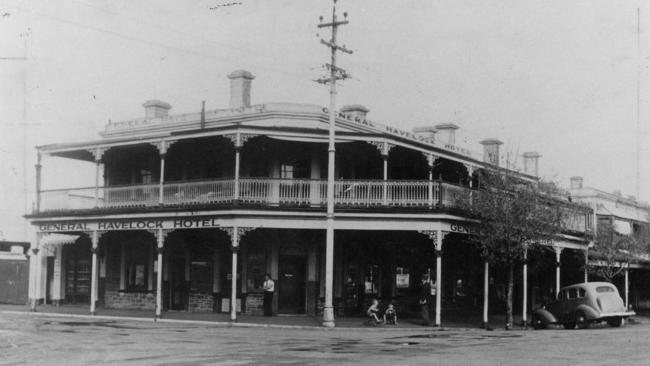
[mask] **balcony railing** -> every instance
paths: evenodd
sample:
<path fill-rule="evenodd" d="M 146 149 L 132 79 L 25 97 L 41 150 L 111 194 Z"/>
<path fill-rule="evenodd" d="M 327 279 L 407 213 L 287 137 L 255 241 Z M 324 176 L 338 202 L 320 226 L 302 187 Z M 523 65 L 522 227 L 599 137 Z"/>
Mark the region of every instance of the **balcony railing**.
<path fill-rule="evenodd" d="M 131 186 L 94 187 L 41 191 L 40 196 L 40 213 L 97 208 L 133 208 L 171 206 L 189 206 L 232 203 L 237 202 L 242 205 L 298 207 L 326 207 L 327 180 L 258 178 L 242 178 L 237 181 L 233 179 L 164 183 L 162 189 L 162 200 L 160 185 L 156 184 Z M 460 208 L 459 198 L 467 195 L 469 188 L 437 181 L 373 180 L 339 180 L 334 183 L 335 207 L 342 208 L 361 208 L 384 207 L 407 208 Z M 579 211 L 571 211 L 565 220 L 565 226 L 569 231 L 584 232 L 590 229 L 589 215 Z"/>
<path fill-rule="evenodd" d="M 41 191 L 40 212 L 100 208 L 122 208 L 156 206 L 185 206 L 222 203 L 237 201 L 244 204 L 291 206 L 326 206 L 326 200 L 327 180 L 256 178 L 240 178 L 237 193 L 234 179 L 227 179 L 206 181 L 172 182 L 163 184 L 161 200 L 160 197 L 160 186 L 156 184 L 131 186 L 91 187 Z M 334 183 L 335 205 L 341 207 L 356 207 L 391 206 L 400 207 L 455 206 L 455 195 L 468 188 L 439 182 L 419 181 L 347 180 L 339 180 Z"/>

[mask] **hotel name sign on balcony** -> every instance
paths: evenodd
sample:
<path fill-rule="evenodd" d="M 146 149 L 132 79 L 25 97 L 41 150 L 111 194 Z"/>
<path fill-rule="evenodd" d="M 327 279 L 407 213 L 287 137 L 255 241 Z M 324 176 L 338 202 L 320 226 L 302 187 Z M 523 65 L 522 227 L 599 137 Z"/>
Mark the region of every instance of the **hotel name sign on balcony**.
<path fill-rule="evenodd" d="M 38 232 L 73 232 L 86 231 L 131 230 L 177 229 L 208 228 L 217 228 L 221 226 L 218 219 L 201 217 L 199 218 L 188 218 L 182 219 L 160 220 L 102 220 L 90 222 L 64 222 L 42 223 L 38 225 Z"/>
<path fill-rule="evenodd" d="M 352 116 L 338 111 L 338 118 L 378 130 L 395 136 L 433 145 L 439 147 L 441 147 L 447 150 L 469 156 L 473 155 L 469 149 L 468 149 L 451 144 L 441 144 L 432 138 L 418 135 L 412 132 L 374 122 L 358 116 Z M 328 108 L 323 108 L 323 113 L 328 113 Z"/>

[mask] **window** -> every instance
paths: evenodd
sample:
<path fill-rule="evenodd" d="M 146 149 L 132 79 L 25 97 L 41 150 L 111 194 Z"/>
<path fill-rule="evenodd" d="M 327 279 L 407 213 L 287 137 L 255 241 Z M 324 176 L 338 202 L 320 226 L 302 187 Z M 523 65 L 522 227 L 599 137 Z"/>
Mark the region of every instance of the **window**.
<path fill-rule="evenodd" d="M 249 292 L 262 292 L 263 290 L 262 286 L 265 279 L 264 277 L 266 273 L 266 248 L 262 245 L 255 245 L 251 244 L 248 249 L 247 257 L 247 287 Z"/>
<path fill-rule="evenodd" d="M 140 171 L 140 172 L 142 184 L 152 184 L 152 174 L 151 170 L 144 170 L 144 169 Z"/>
<path fill-rule="evenodd" d="M 148 268 L 149 262 L 148 258 L 149 248 L 145 245 L 137 243 L 129 243 L 125 245 L 125 249 L 126 285 L 126 290 L 137 291 L 143 291 L 147 290 L 148 280 Z"/>
<path fill-rule="evenodd" d="M 567 290 L 567 299 L 577 299 L 578 297 L 578 289 L 576 288 L 571 288 Z"/>
<path fill-rule="evenodd" d="M 578 288 L 578 297 L 581 298 L 586 296 L 586 292 L 585 289 L 581 288 Z"/>
<path fill-rule="evenodd" d="M 607 286 L 599 286 L 596 288 L 596 292 L 601 293 L 615 292 L 614 288 Z"/>
<path fill-rule="evenodd" d="M 209 293 L 207 292 L 212 292 L 212 262 L 209 260 L 193 260 L 190 264 L 190 280 L 191 278 L 190 287 L 190 291 Z"/>
<path fill-rule="evenodd" d="M 281 178 L 286 179 L 292 179 L 309 178 L 309 163 L 306 161 L 292 160 L 282 162 L 280 169 L 280 174 Z"/>

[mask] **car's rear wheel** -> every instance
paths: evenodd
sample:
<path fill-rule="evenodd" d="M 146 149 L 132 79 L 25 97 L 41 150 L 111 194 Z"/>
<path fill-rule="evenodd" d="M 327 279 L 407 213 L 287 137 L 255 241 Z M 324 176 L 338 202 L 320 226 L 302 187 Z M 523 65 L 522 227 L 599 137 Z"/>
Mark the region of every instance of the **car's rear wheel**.
<path fill-rule="evenodd" d="M 543 322 L 542 318 L 537 314 L 533 314 L 531 321 L 533 329 L 545 329 L 547 325 Z"/>
<path fill-rule="evenodd" d="M 574 322 L 566 322 L 562 324 L 565 329 L 574 329 L 576 325 L 576 323 Z"/>
<path fill-rule="evenodd" d="M 575 323 L 579 329 L 584 329 L 588 328 L 590 324 L 584 313 L 585 312 L 579 311 L 575 313 Z"/>
<path fill-rule="evenodd" d="M 623 323 L 623 318 L 621 317 L 616 317 L 607 320 L 607 324 L 612 327 L 620 327 Z"/>

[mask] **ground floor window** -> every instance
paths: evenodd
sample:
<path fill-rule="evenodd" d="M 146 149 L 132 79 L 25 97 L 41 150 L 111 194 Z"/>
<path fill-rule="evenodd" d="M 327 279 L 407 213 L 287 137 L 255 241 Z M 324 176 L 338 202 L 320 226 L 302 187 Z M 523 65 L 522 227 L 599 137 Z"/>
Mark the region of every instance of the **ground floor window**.
<path fill-rule="evenodd" d="M 247 286 L 248 292 L 263 292 L 263 284 L 265 279 L 267 258 L 266 253 L 266 246 L 260 243 L 249 244 L 247 252 Z"/>
<path fill-rule="evenodd" d="M 130 291 L 143 291 L 147 290 L 149 267 L 149 257 L 148 259 L 149 249 L 146 245 L 138 243 L 129 243 L 125 248 L 124 255 L 125 253 L 126 281 L 126 289 Z"/>

